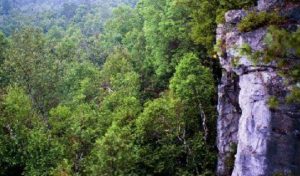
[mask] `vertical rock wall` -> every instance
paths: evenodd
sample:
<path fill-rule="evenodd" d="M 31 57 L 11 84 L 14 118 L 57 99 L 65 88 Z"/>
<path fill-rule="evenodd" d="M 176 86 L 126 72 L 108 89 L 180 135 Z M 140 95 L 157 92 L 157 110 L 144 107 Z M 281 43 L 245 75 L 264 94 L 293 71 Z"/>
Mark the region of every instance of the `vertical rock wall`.
<path fill-rule="evenodd" d="M 218 171 L 218 175 L 229 175 L 232 171 L 233 166 L 234 162 L 234 156 L 236 152 L 236 145 L 238 140 L 237 137 L 239 120 L 241 115 L 241 110 L 239 106 L 238 100 L 238 96 L 237 92 L 239 92 L 238 77 L 234 72 L 228 72 L 224 71 L 222 78 L 221 83 L 218 89 L 219 95 L 219 102 L 218 109 L 219 115 L 217 127 L 218 131 L 218 143 L 217 145 L 219 150 Z"/>
<path fill-rule="evenodd" d="M 241 19 L 245 17 L 247 12 L 243 10 L 228 11 L 225 16 L 226 23 L 218 26 L 217 33 L 217 41 L 221 46 L 218 54 L 223 71 L 222 81 L 219 86 L 218 125 L 218 137 L 217 142 L 219 151 L 218 170 L 218 175 L 223 176 L 231 175 L 236 176 L 254 176 L 291 175 L 300 176 L 300 107 L 295 105 L 289 105 L 284 103 L 284 99 L 289 90 L 283 78 L 278 75 L 278 69 L 275 64 L 253 63 L 250 58 L 242 55 L 238 49 L 245 44 L 249 45 L 253 51 L 263 51 L 264 47 L 264 39 L 268 29 L 264 27 L 246 33 L 242 33 L 237 30 L 237 25 Z M 267 11 L 273 8 L 287 8 L 284 4 L 284 0 L 258 0 L 258 7 L 254 10 Z M 270 96 L 276 96 L 281 102 L 278 108 L 272 110 L 268 104 Z M 287 11 L 294 11 L 290 9 Z"/>

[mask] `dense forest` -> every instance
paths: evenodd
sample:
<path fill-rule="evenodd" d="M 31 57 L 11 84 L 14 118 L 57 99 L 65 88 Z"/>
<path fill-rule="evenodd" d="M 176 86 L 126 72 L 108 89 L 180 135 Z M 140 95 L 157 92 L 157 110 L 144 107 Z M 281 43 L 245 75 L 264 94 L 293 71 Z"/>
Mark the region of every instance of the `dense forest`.
<path fill-rule="evenodd" d="M 216 54 L 215 39 L 216 27 L 223 19 L 226 10 L 251 7 L 257 1 L 251 0 L 155 0 L 104 0 L 1 0 L 0 13 L 0 103 L 0 175 L 28 175 L 32 176 L 51 175 L 57 176 L 78 175 L 164 175 L 168 176 L 215 175 L 217 153 L 216 149 L 217 87 L 221 72 Z M 294 93 L 299 96 L 299 90 Z"/>

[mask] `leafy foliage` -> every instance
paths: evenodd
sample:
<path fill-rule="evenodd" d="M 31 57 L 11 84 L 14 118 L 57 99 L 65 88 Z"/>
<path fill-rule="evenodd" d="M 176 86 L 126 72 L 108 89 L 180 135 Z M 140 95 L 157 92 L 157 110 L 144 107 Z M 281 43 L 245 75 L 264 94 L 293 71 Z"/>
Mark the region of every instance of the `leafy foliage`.
<path fill-rule="evenodd" d="M 287 98 L 287 102 L 293 103 L 299 103 L 300 101 L 299 91 L 300 71 L 300 65 L 299 61 L 300 55 L 300 46 L 299 48 L 300 40 L 300 30 L 292 31 L 291 32 L 274 26 L 271 26 L 267 35 L 265 39 L 267 46 L 266 51 L 264 55 L 264 61 L 267 62 L 275 61 L 282 69 L 281 74 L 288 79 L 288 82 L 293 85 L 291 93 Z"/>
<path fill-rule="evenodd" d="M 260 27 L 271 25 L 277 25 L 283 22 L 284 21 L 284 17 L 280 16 L 277 12 L 250 12 L 238 25 L 238 27 L 239 31 L 244 32 L 248 32 L 254 29 L 256 29 Z"/>
<path fill-rule="evenodd" d="M 215 88 L 214 83 L 213 76 L 209 69 L 201 65 L 197 57 L 194 54 L 190 53 L 186 54 L 176 68 L 176 71 L 170 83 L 170 90 L 185 104 L 187 108 L 186 110 L 188 115 L 192 117 L 195 116 L 194 120 L 191 117 L 189 125 L 192 126 L 191 130 L 198 129 L 192 124 L 202 124 L 202 129 L 206 139 L 208 136 L 208 126 L 210 126 L 210 129 L 214 129 L 214 114 L 213 99 L 215 92 Z"/>
<path fill-rule="evenodd" d="M 48 170 L 55 167 L 57 162 L 63 155 L 63 148 L 56 140 L 50 140 L 50 134 L 46 131 L 43 120 L 37 116 L 36 112 L 33 111 L 32 105 L 30 99 L 22 88 L 18 87 L 9 87 L 1 105 L 1 119 L 0 123 L 2 128 L 0 132 L 1 136 L 0 140 L 1 146 L 1 161 L 0 159 L 1 170 L 0 174 L 7 175 L 16 174 L 20 175 L 23 171 L 27 175 L 46 175 Z"/>
<path fill-rule="evenodd" d="M 214 155 L 206 144 L 202 135 L 199 131 L 191 132 L 188 125 L 189 121 L 193 121 L 192 117 L 185 116 L 183 104 L 181 102 L 170 95 L 165 95 L 165 96 L 147 103 L 143 112 L 137 120 L 137 126 L 138 152 L 141 158 L 139 160 L 138 164 L 143 166 L 146 170 L 143 172 L 148 173 L 153 175 L 157 174 L 168 175 L 198 175 L 207 171 L 212 171 L 214 164 Z M 157 124 L 154 127 L 153 124 Z M 204 153 L 210 153 L 207 155 Z"/>

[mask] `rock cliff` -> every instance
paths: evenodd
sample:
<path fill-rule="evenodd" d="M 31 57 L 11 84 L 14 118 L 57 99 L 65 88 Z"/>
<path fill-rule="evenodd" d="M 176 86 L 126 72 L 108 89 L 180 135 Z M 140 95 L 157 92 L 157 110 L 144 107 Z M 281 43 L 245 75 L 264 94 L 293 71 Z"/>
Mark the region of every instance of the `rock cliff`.
<path fill-rule="evenodd" d="M 238 176 L 300 175 L 300 106 L 293 104 L 288 104 L 284 103 L 284 99 L 289 92 L 289 85 L 287 85 L 285 79 L 278 74 L 278 68 L 275 63 L 254 63 L 249 56 L 241 54 L 239 48 L 246 44 L 250 46 L 253 51 L 264 51 L 265 46 L 264 39 L 267 33 L 267 26 L 261 27 L 248 32 L 240 32 L 237 28 L 237 24 L 247 15 L 248 11 L 244 10 L 234 10 L 226 13 L 225 17 L 226 23 L 218 25 L 217 34 L 217 42 L 220 46 L 218 53 L 221 65 L 223 69 L 222 81 L 219 86 L 218 123 L 218 136 L 217 143 L 219 152 L 218 167 L 218 175 L 223 176 L 231 175 Z M 297 27 L 299 27 L 300 17 L 296 15 L 300 12 L 299 3 L 294 1 L 291 6 L 287 1 L 279 0 L 258 0 L 257 7 L 250 9 L 250 11 L 269 11 L 273 9 L 277 9 L 284 13 L 293 13 Z M 268 102 L 271 96 L 275 96 L 281 102 L 277 108 L 271 108 Z"/>

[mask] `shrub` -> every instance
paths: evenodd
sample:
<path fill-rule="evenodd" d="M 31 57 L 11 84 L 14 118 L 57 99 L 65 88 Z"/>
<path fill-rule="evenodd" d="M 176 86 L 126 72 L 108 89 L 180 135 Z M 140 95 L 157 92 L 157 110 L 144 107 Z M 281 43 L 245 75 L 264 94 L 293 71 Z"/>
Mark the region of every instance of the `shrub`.
<path fill-rule="evenodd" d="M 273 96 L 271 96 L 268 101 L 268 104 L 271 109 L 275 109 L 276 108 L 279 106 L 279 102 L 277 98 Z"/>
<path fill-rule="evenodd" d="M 265 26 L 272 25 L 277 25 L 281 24 L 284 20 L 284 17 L 280 16 L 277 12 L 250 12 L 238 25 L 238 30 L 241 32 L 248 32 L 255 29 Z"/>

